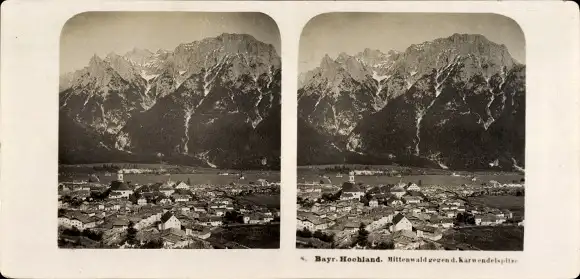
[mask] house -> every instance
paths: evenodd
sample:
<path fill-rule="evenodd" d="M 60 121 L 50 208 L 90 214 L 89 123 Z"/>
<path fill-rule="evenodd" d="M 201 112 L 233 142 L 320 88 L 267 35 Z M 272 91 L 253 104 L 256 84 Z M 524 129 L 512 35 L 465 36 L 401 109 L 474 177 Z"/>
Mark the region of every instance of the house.
<path fill-rule="evenodd" d="M 417 204 L 421 202 L 421 197 L 417 196 L 404 196 L 403 199 L 407 204 Z"/>
<path fill-rule="evenodd" d="M 167 198 L 163 198 L 159 200 L 159 204 L 164 205 L 170 205 L 172 203 L 171 199 Z"/>
<path fill-rule="evenodd" d="M 164 183 L 159 189 L 159 191 L 163 193 L 164 195 L 168 197 L 172 195 L 175 191 L 175 189 L 168 183 Z"/>
<path fill-rule="evenodd" d="M 186 202 L 190 201 L 190 198 L 192 198 L 188 195 L 176 195 L 175 197 L 175 201 L 178 202 Z"/>
<path fill-rule="evenodd" d="M 223 219 L 221 217 L 215 216 L 211 216 L 207 224 L 211 226 L 218 227 L 216 226 L 221 226 L 223 223 Z"/>
<path fill-rule="evenodd" d="M 455 218 L 457 214 L 456 215 L 456 211 L 452 210 L 447 210 L 445 211 L 444 211 L 442 215 L 448 218 Z"/>
<path fill-rule="evenodd" d="M 143 197 L 142 197 L 138 199 L 137 204 L 140 205 L 146 205 L 147 203 L 147 199 Z"/>
<path fill-rule="evenodd" d="M 112 224 L 112 228 L 113 230 L 118 232 L 123 231 L 127 229 L 129 224 L 129 220 L 123 219 L 115 219 Z"/>
<path fill-rule="evenodd" d="M 133 191 L 127 183 L 122 181 L 117 180 L 112 182 L 110 187 L 111 191 L 111 196 L 113 196 L 117 198 L 129 198 L 130 195 L 133 194 Z"/>
<path fill-rule="evenodd" d="M 417 236 L 412 231 L 404 230 L 400 230 L 402 231 L 397 231 L 395 232 L 391 235 L 394 243 L 394 248 L 398 250 L 414 250 L 419 248 L 419 247 L 425 242 L 417 238 Z"/>
<path fill-rule="evenodd" d="M 217 208 L 217 209 L 212 210 L 215 215 L 216 216 L 220 217 L 225 216 L 226 210 L 221 208 Z"/>
<path fill-rule="evenodd" d="M 442 237 L 442 233 L 438 228 L 430 226 L 422 226 L 420 225 L 415 227 L 416 231 L 417 237 L 420 237 L 429 239 L 433 241 L 436 241 L 441 239 Z"/>
<path fill-rule="evenodd" d="M 136 223 L 134 220 L 134 227 L 135 229 L 140 230 L 147 227 L 151 226 L 156 223 L 154 222 L 160 221 L 162 214 L 159 210 L 159 212 L 155 211 L 147 211 L 149 212 L 144 212 L 136 216 Z"/>
<path fill-rule="evenodd" d="M 369 231 L 374 231 L 385 226 L 390 222 L 392 221 L 392 216 L 383 216 L 377 218 L 371 223 L 368 225 L 367 225 L 366 229 Z"/>
<path fill-rule="evenodd" d="M 360 186 L 355 184 L 352 182 L 344 182 L 342 186 L 342 193 L 340 199 L 343 200 L 360 200 L 361 197 L 364 196 L 364 192 L 360 189 Z"/>
<path fill-rule="evenodd" d="M 264 215 L 262 218 L 262 222 L 264 223 L 268 223 L 274 220 L 273 216 L 269 216 L 265 214 Z"/>
<path fill-rule="evenodd" d="M 369 201 L 369 206 L 372 207 L 378 207 L 378 200 L 376 199 L 371 199 L 373 200 Z"/>
<path fill-rule="evenodd" d="M 186 235 L 190 235 L 194 237 L 202 239 L 206 239 L 210 237 L 211 235 L 211 229 L 203 226 L 195 225 L 190 228 L 186 228 Z"/>
<path fill-rule="evenodd" d="M 480 225 L 484 226 L 488 226 L 495 225 L 497 222 L 497 218 L 493 215 L 489 214 L 491 215 L 486 215 L 481 218 L 481 220 Z"/>
<path fill-rule="evenodd" d="M 392 221 L 393 225 L 391 226 L 390 230 L 394 232 L 396 231 L 405 230 L 411 231 L 412 229 L 412 225 L 410 221 L 403 215 L 399 213 L 400 214 L 398 214 L 394 216 Z"/>
<path fill-rule="evenodd" d="M 391 187 L 390 193 L 398 198 L 400 198 L 406 194 L 406 190 L 402 187 L 401 186 L 397 186 L 392 188 Z"/>
<path fill-rule="evenodd" d="M 161 230 L 165 230 L 173 228 L 177 229 L 181 229 L 181 224 L 180 220 L 175 217 L 172 213 L 168 211 L 161 216 L 160 220 L 159 229 Z"/>
<path fill-rule="evenodd" d="M 80 230 L 88 229 L 90 228 L 94 228 L 100 220 L 97 216 L 91 216 L 78 212 L 70 212 L 62 215 L 58 217 L 58 224 L 67 228 L 75 227 Z"/>
<path fill-rule="evenodd" d="M 510 211 L 506 209 L 506 210 L 503 211 L 504 217 L 508 219 L 512 219 L 513 217 L 513 213 Z"/>
<path fill-rule="evenodd" d="M 180 181 L 175 184 L 175 189 L 189 189 L 190 187 L 189 185 L 182 181 Z"/>
<path fill-rule="evenodd" d="M 195 204 L 193 207 L 194 212 L 206 212 L 205 205 L 201 204 Z"/>
<path fill-rule="evenodd" d="M 417 184 L 413 183 L 412 183 L 408 186 L 407 186 L 406 190 L 409 191 L 419 191 L 421 190 L 419 186 Z"/>
<path fill-rule="evenodd" d="M 395 197 L 392 197 L 390 198 L 386 201 L 388 205 L 395 206 L 399 206 L 403 205 L 403 201 L 402 201 L 399 199 Z"/>
<path fill-rule="evenodd" d="M 250 218 L 248 223 L 251 224 L 258 224 L 262 223 L 262 216 L 261 218 L 260 214 L 253 214 L 249 215 Z"/>
<path fill-rule="evenodd" d="M 453 219 L 447 218 L 440 218 L 438 221 L 438 225 L 443 228 L 450 228 L 454 226 Z"/>
<path fill-rule="evenodd" d="M 170 233 L 162 234 L 161 239 L 163 240 L 163 244 L 164 248 L 181 248 L 185 247 L 191 243 L 191 241 L 186 239 L 184 236 L 173 232 Z"/>
<path fill-rule="evenodd" d="M 354 222 L 346 222 L 348 223 L 344 224 L 343 231 L 347 232 L 348 233 L 355 233 L 359 230 L 360 226 L 361 225 Z"/>
<path fill-rule="evenodd" d="M 480 215 L 476 215 L 474 216 L 475 224 L 476 225 L 481 225 L 482 220 L 482 216 Z"/>

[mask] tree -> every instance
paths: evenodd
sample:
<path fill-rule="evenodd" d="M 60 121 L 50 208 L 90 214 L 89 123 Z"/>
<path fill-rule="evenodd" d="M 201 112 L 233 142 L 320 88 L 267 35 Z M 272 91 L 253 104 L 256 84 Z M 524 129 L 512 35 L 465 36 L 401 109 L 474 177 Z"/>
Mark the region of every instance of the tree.
<path fill-rule="evenodd" d="M 58 246 L 59 248 L 63 248 L 66 244 L 66 241 L 62 238 L 59 237 L 58 240 Z"/>
<path fill-rule="evenodd" d="M 148 249 L 158 249 L 163 248 L 163 240 L 161 239 L 157 239 L 159 240 L 151 240 L 145 243 L 145 244 L 141 246 L 141 248 Z"/>
<path fill-rule="evenodd" d="M 92 240 L 97 241 L 101 241 L 102 239 L 103 234 L 102 232 L 98 232 L 87 229 L 82 232 L 82 235 Z"/>
<path fill-rule="evenodd" d="M 134 227 L 134 224 L 131 220 L 128 225 L 127 232 L 127 238 L 126 240 L 129 245 L 136 245 L 137 243 L 136 237 L 137 231 Z"/>
<path fill-rule="evenodd" d="M 236 211 L 227 211 L 225 214 L 224 219 L 226 223 L 237 223 L 235 222 L 243 223 L 243 216 L 242 216 Z M 238 222 L 240 221 L 240 218 L 242 222 Z"/>
<path fill-rule="evenodd" d="M 391 241 L 387 241 L 385 242 L 380 242 L 380 243 L 376 245 L 375 249 L 382 250 L 392 250 L 396 247 L 394 247 L 394 243 Z"/>
<path fill-rule="evenodd" d="M 369 205 L 370 200 L 372 200 L 372 195 L 368 192 L 361 198 L 361 202 L 366 206 L 370 206 Z"/>
<path fill-rule="evenodd" d="M 63 231 L 63 235 L 76 236 L 80 236 L 81 234 L 80 230 L 75 226 L 71 227 L 73 228 L 68 229 L 64 229 Z"/>
<path fill-rule="evenodd" d="M 316 230 L 313 235 L 314 238 L 319 238 L 317 239 L 323 240 L 325 236 L 323 232 L 320 230 Z"/>
<path fill-rule="evenodd" d="M 301 229 L 303 230 L 297 230 L 297 236 L 300 237 L 308 238 L 312 237 L 312 233 L 306 228 Z"/>
<path fill-rule="evenodd" d="M 356 239 L 355 245 L 357 244 L 362 247 L 366 247 L 368 244 L 368 237 L 369 233 L 365 228 L 365 227 L 364 223 L 360 223 L 359 229 L 358 232 Z"/>

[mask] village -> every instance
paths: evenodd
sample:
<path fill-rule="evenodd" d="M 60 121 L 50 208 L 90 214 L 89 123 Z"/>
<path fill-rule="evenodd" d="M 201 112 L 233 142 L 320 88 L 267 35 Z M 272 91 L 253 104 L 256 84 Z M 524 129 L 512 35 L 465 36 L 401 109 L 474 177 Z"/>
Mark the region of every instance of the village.
<path fill-rule="evenodd" d="M 452 230 L 476 228 L 518 227 L 522 229 L 524 224 L 523 217 L 515 218 L 514 213 L 509 210 L 468 202 L 470 197 L 499 195 L 523 195 L 524 183 L 501 183 L 494 181 L 478 185 L 463 185 L 459 186 L 441 185 L 422 185 L 412 182 L 370 186 L 355 181 L 355 175 L 375 175 L 371 170 L 367 173 L 350 171 L 349 180 L 340 186 L 326 183 L 324 179 L 317 183 L 298 184 L 297 241 L 297 248 L 375 249 L 428 250 L 478 250 L 463 243 L 450 245 L 441 239 Z"/>
<path fill-rule="evenodd" d="M 202 249 L 253 248 L 250 244 L 239 244 L 235 238 L 245 238 L 238 233 L 252 233 L 266 226 L 268 233 L 272 227 L 279 228 L 280 207 L 274 208 L 254 202 L 249 202 L 244 198 L 257 195 L 280 197 L 280 182 L 270 182 L 263 179 L 242 183 L 231 183 L 227 185 L 192 185 L 191 181 L 172 181 L 169 175 L 166 181 L 144 184 L 131 183 L 123 178 L 125 173 L 135 173 L 134 169 L 126 171 L 122 169 L 116 173 L 116 179 L 109 184 L 99 182 L 95 175 L 87 181 L 60 182 L 58 188 L 58 202 L 59 248 L 91 248 Z M 276 242 L 280 235 L 269 236 L 267 232 L 264 237 L 273 237 Z"/>

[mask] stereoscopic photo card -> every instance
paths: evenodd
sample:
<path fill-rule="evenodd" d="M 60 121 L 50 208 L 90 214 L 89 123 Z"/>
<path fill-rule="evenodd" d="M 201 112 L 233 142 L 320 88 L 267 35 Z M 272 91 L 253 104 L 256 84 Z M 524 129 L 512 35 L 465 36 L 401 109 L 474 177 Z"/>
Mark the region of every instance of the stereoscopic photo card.
<path fill-rule="evenodd" d="M 249 1 L 89 1 L 9 1 L 2 6 L 1 125 L 2 134 L 0 272 L 10 278 L 521 278 L 573 277 L 578 276 L 580 220 L 579 156 L 580 41 L 578 5 L 563 2 Z"/>
<path fill-rule="evenodd" d="M 279 247 L 280 85 L 280 40 L 276 23 L 264 13 L 128 12 L 90 12 L 76 15 L 65 23 L 60 38 L 59 127 L 58 244 L 60 248 L 128 248 L 243 249 Z"/>
<path fill-rule="evenodd" d="M 524 247 L 526 69 L 524 34 L 515 21 L 499 14 L 391 13 L 326 13 L 313 18 L 305 27 L 301 36 L 298 102 L 298 178 L 297 248 L 334 248 L 428 250 L 522 251 Z M 375 32 L 365 32 L 368 26 L 381 30 L 378 37 Z"/>

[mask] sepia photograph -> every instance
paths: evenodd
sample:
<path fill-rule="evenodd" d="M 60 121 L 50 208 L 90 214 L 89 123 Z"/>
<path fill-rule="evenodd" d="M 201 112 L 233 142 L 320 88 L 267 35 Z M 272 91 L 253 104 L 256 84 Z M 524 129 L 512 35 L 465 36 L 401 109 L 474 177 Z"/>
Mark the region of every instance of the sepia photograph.
<path fill-rule="evenodd" d="M 62 30 L 60 41 L 60 54 L 58 160 L 58 248 L 89 249 L 228 249 L 279 248 L 280 234 L 280 175 L 281 75 L 280 36 L 276 22 L 263 13 L 161 12 L 87 12 L 75 16 L 67 21 Z"/>
<path fill-rule="evenodd" d="M 524 246 L 526 60 L 524 35 L 518 24 L 510 18 L 495 14 L 403 13 L 325 13 L 312 18 L 304 28 L 300 39 L 298 85 L 297 209 L 296 248 L 328 249 L 435 250 L 522 251 Z"/>

